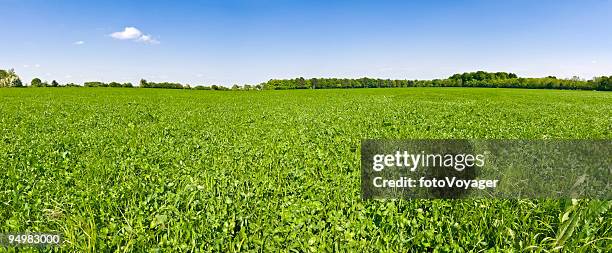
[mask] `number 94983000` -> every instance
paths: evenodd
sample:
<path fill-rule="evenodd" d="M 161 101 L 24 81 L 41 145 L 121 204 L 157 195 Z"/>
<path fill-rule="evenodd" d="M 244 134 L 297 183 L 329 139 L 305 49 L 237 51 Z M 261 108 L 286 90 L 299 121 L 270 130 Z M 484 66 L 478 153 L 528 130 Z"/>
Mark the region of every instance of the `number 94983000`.
<path fill-rule="evenodd" d="M 27 233 L 16 233 L 0 234 L 0 245 L 15 246 L 47 246 L 60 245 L 62 242 L 61 234 L 57 233 Z"/>

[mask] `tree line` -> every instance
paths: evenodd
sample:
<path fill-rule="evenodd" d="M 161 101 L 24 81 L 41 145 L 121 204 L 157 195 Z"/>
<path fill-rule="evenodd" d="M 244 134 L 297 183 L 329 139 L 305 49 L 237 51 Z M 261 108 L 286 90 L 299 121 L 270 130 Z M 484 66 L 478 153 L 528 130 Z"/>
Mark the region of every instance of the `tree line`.
<path fill-rule="evenodd" d="M 214 90 L 276 90 L 299 89 L 325 89 L 358 88 L 388 88 L 411 87 L 473 87 L 506 88 L 549 89 L 592 90 L 612 91 L 612 76 L 602 76 L 587 80 L 576 77 L 566 79 L 562 79 L 552 76 L 537 78 L 528 78 L 518 77 L 515 73 L 478 71 L 455 74 L 445 79 L 421 80 L 400 80 L 365 78 L 352 79 L 344 78 L 314 78 L 306 79 L 302 77 L 291 79 L 274 79 L 255 85 L 234 85 L 230 88 L 218 85 L 204 86 L 191 86 L 187 84 L 168 82 L 151 82 L 144 79 L 140 79 L 139 86 L 135 86 L 131 83 L 123 83 L 113 82 L 107 83 L 96 81 L 84 82 L 83 87 L 151 88 L 179 89 Z M 13 69 L 6 71 L 0 69 L 0 87 L 24 87 L 24 85 Z M 29 84 L 33 87 L 82 87 L 73 83 L 61 84 L 54 80 L 49 83 L 35 77 Z"/>
<path fill-rule="evenodd" d="M 575 77 L 568 79 L 561 79 L 551 76 L 540 78 L 522 78 L 513 73 L 499 72 L 491 73 L 489 72 L 479 71 L 460 74 L 456 74 L 446 79 L 420 80 L 399 80 L 383 79 L 363 78 L 355 79 L 323 78 L 317 78 L 305 79 L 301 77 L 293 79 L 272 79 L 262 84 L 263 89 L 270 90 L 295 89 L 318 89 L 341 88 L 385 88 L 408 87 L 477 87 L 500 88 L 555 89 L 590 90 L 612 90 L 612 76 L 597 77 L 590 80 L 585 80 Z"/>

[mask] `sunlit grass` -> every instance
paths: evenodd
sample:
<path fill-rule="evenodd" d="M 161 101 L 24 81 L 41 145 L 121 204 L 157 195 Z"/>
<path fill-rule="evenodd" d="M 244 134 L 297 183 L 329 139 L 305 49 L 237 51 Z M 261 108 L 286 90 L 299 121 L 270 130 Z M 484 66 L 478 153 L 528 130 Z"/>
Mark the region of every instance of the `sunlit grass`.
<path fill-rule="evenodd" d="M 400 252 L 456 251 L 479 251 L 483 249 L 515 249 L 552 250 L 558 247 L 568 251 L 609 251 L 612 225 L 608 202 L 557 200 L 461 200 L 360 201 L 359 145 L 362 139 L 455 138 L 500 139 L 610 139 L 612 135 L 612 92 L 504 89 L 434 88 L 264 91 L 234 92 L 179 90 L 91 88 L 37 89 L 0 89 L 0 232 L 36 231 L 61 231 L 68 241 L 59 249 L 79 251 L 135 251 L 160 249 L 164 251 L 292 251 L 361 251 L 365 249 Z"/>

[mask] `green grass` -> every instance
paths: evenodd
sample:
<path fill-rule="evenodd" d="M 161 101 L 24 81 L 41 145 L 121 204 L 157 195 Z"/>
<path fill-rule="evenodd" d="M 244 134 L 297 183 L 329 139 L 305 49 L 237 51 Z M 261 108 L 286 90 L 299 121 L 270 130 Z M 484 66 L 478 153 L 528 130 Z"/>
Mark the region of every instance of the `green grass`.
<path fill-rule="evenodd" d="M 425 138 L 531 139 L 610 139 L 612 135 L 612 92 L 458 88 L 421 88 L 231 92 L 143 89 L 78 88 L 0 89 L 0 232 L 37 231 L 61 231 L 69 242 L 55 250 L 78 251 L 206 251 L 379 251 L 468 251 L 516 249 L 583 251 L 611 251 L 612 230 L 611 202 L 547 200 L 452 200 L 360 201 L 360 144 L 363 138 L 392 139 Z"/>

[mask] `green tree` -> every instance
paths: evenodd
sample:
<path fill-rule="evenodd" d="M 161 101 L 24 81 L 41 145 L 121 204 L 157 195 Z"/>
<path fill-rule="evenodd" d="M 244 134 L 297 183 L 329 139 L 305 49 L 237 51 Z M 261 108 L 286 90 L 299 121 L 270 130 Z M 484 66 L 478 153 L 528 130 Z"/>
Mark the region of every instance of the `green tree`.
<path fill-rule="evenodd" d="M 59 85 L 59 83 L 55 80 L 54 79 L 51 83 L 51 86 L 54 87 L 58 87 Z"/>
<path fill-rule="evenodd" d="M 108 85 L 102 82 L 94 81 L 90 82 L 85 82 L 84 85 L 86 87 L 107 87 Z"/>
<path fill-rule="evenodd" d="M 13 79 L 11 83 L 11 87 L 23 87 L 23 84 L 20 78 L 15 78 L 17 79 Z"/>
<path fill-rule="evenodd" d="M 594 79 L 593 82 L 596 83 L 596 88 L 597 90 L 608 91 L 612 91 L 612 76 L 606 77 L 607 76 L 603 76 Z"/>
<path fill-rule="evenodd" d="M 317 89 L 318 85 L 318 83 L 319 83 L 317 78 L 313 78 L 311 79 L 310 80 L 312 85 L 312 89 Z"/>
<path fill-rule="evenodd" d="M 23 85 L 19 77 L 15 72 L 13 69 L 11 69 L 7 71 L 3 70 L 0 70 L 0 87 L 19 87 L 23 86 Z"/>
<path fill-rule="evenodd" d="M 37 78 L 33 78 L 30 84 L 31 86 L 36 87 L 42 87 L 43 85 L 42 81 L 40 80 L 42 79 Z"/>
<path fill-rule="evenodd" d="M 5 70 L 0 69 L 0 80 L 1 80 L 7 77 L 8 76 L 8 72 Z"/>

